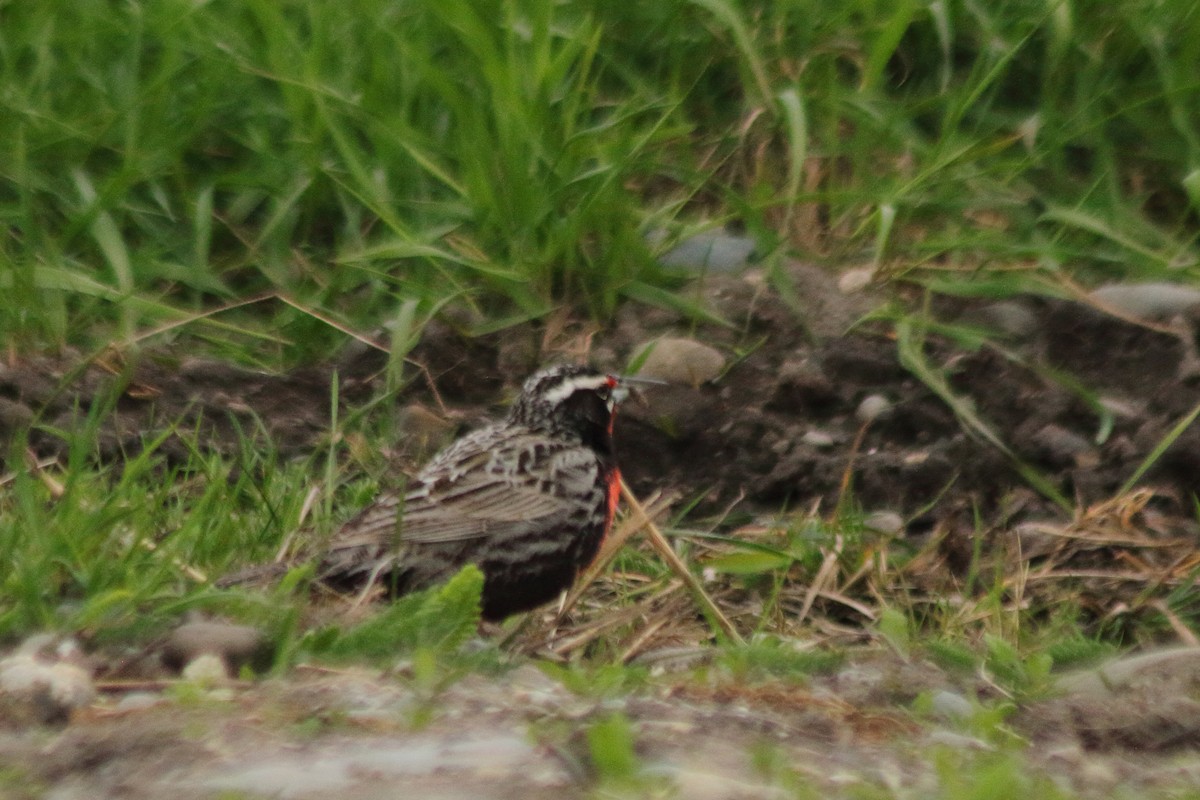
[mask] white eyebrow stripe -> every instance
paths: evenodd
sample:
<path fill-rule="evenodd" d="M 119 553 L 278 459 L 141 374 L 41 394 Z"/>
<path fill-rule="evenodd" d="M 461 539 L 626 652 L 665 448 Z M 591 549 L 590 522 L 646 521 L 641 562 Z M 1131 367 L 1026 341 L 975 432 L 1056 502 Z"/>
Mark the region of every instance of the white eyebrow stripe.
<path fill-rule="evenodd" d="M 545 401 L 552 405 L 556 405 L 564 401 L 578 390 L 591 390 L 595 391 L 609 386 L 609 378 L 606 374 L 599 376 L 578 376 L 564 381 L 543 395 Z"/>

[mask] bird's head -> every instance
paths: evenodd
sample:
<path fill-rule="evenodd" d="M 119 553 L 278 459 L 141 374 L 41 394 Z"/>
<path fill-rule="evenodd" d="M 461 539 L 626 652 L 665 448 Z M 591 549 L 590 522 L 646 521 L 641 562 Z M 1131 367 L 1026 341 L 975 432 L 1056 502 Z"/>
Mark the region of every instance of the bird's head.
<path fill-rule="evenodd" d="M 578 436 L 591 445 L 595 436 L 610 434 L 616 403 L 624 397 L 620 378 L 594 370 L 585 366 L 563 364 L 542 369 L 527 379 L 517 400 L 509 412 L 510 420 L 530 428 L 552 434 Z"/>

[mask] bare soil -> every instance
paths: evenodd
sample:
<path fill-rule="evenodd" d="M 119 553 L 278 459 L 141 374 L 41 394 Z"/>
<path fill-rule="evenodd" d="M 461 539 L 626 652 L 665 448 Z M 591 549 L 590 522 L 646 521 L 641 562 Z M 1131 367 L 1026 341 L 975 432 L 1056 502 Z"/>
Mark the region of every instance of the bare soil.
<path fill-rule="evenodd" d="M 665 386 L 648 389 L 645 404 L 628 403 L 617 423 L 623 473 L 640 495 L 661 488 L 703 497 L 701 511 L 723 508 L 737 498 L 747 511 L 838 502 L 848 468 L 853 473 L 852 500 L 865 510 L 896 510 L 918 528 L 933 521 L 919 513 L 935 502 L 934 518 L 952 509 L 982 510 L 988 522 L 1050 517 L 1059 512 L 1047 499 L 1033 496 L 1004 453 L 966 430 L 948 405 L 901 364 L 890 324 L 859 321 L 885 301 L 877 296 L 839 293 L 832 275 L 796 264 L 800 308 L 792 308 L 758 280 L 723 276 L 708 278 L 698 290 L 709 308 L 731 324 L 698 323 L 666 310 L 627 305 L 607 331 L 595 332 L 583 324 L 525 325 L 482 337 L 467 338 L 450 320 L 435 321 L 411 355 L 413 379 L 397 400 L 444 411 L 462 428 L 495 414 L 524 377 L 546 359 L 577 356 L 585 339 L 589 358 L 599 366 L 620 370 L 639 346 L 662 335 L 691 335 L 726 352 L 730 367 L 717 381 L 698 386 Z M 1045 476 L 1064 496 L 1085 506 L 1110 498 L 1150 452 L 1195 405 L 1200 374 L 1195 335 L 1197 315 L 1166 324 L 1122 320 L 1076 302 L 1030 298 L 1010 304 L 961 303 L 934 310 L 938 321 L 987 326 L 1000 305 L 1014 305 L 1037 321 L 1031 331 L 1000 348 L 963 349 L 937 334 L 927 337 L 927 360 L 1022 460 Z M 67 444 L 50 430 L 71 430 L 94 399 L 115 396 L 115 412 L 103 420 L 100 458 L 118 458 L 139 450 L 146 438 L 174 423 L 189 434 L 199 425 L 204 444 L 229 451 L 261 429 L 284 456 L 311 453 L 329 429 L 330 376 L 338 372 L 342 416 L 381 391 L 384 355 L 355 347 L 336 362 L 273 375 L 167 349 L 102 358 L 83 366 L 73 354 L 24 358 L 0 366 L 0 434 L 7 438 L 34 419 L 43 425 L 31 433 L 31 445 L 40 456 L 62 454 Z M 1189 427 L 1141 481 L 1155 489 L 1161 509 L 1188 515 L 1200 468 L 1200 427 Z M 887 400 L 886 410 L 866 428 L 857 450 L 851 447 L 864 425 L 856 410 L 871 395 Z M 161 447 L 168 456 L 187 458 L 185 445 L 170 439 Z M 1112 415 L 1111 429 L 1103 431 L 1100 404 Z M 1064 389 L 1063 374 L 1082 390 Z"/>
<path fill-rule="evenodd" d="M 656 680 L 645 689 L 604 697 L 575 694 L 530 664 L 498 676 L 471 675 L 432 695 L 376 670 L 300 668 L 286 678 L 191 692 L 114 691 L 59 729 L 13 729 L 0 724 L 0 798 L 111 798 L 371 798 L 548 798 L 600 796 L 674 796 L 708 799 L 813 796 L 952 797 L 955 771 L 962 791 L 989 775 L 996 796 L 1048 797 L 1051 784 L 1080 797 L 1179 796 L 1200 780 L 1200 728 L 1191 699 L 1199 685 L 1196 649 L 1157 652 L 1064 682 L 1062 696 L 1030 701 L 1005 721 L 981 725 L 972 715 L 1001 698 L 981 676 L 950 675 L 930 664 L 875 648 L 860 651 L 840 669 L 802 681 Z M 588 733 L 616 716 L 626 721 L 638 767 L 628 777 L 598 768 Z"/>

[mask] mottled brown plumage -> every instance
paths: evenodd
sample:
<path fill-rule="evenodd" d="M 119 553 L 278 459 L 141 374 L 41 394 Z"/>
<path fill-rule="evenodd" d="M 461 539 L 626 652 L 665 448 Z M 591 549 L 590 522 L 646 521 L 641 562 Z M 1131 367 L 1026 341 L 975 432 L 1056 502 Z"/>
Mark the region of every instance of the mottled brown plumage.
<path fill-rule="evenodd" d="M 385 494 L 340 528 L 317 564 L 316 579 L 339 590 L 358 590 L 377 582 L 395 596 L 432 585 L 450 577 L 468 562 L 478 565 L 484 573 L 483 615 L 495 620 L 546 603 L 572 584 L 579 571 L 592 561 L 611 524 L 620 481 L 611 436 L 617 378 L 584 367 L 563 365 L 544 369 L 526 380 L 522 393 L 504 420 L 469 433 L 435 456 L 409 483 L 404 496 Z"/>

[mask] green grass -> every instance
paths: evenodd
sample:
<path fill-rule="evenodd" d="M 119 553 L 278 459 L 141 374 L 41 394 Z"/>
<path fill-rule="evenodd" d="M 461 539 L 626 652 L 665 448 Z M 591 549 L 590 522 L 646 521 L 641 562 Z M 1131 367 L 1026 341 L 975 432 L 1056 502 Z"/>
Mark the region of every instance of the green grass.
<path fill-rule="evenodd" d="M 257 451 L 262 442 L 247 438 L 244 450 L 230 459 L 194 449 L 186 463 L 170 465 L 157 449 L 165 435 L 116 465 L 96 466 L 93 416 L 73 436 L 68 464 L 39 473 L 21 469 L 8 476 L 0 519 L 0 556 L 9 567 L 0 578 L 0 640 L 41 628 L 76 631 L 102 640 L 113 637 L 147 638 L 173 623 L 188 609 L 230 607 L 232 601 L 206 588 L 204 576 L 217 576 L 252 553 L 268 558 L 286 531 L 296 524 L 308 479 L 303 464 L 280 465 L 269 450 Z M 19 452 L 10 463 L 22 463 Z"/>
<path fill-rule="evenodd" d="M 1200 192 L 1200 13 L 1189 3 L 1101 2 L 881 4 L 865 0 L 834 6 L 710 0 L 676 0 L 644 6 L 568 3 L 363 0 L 350 9 L 310 1 L 198 4 L 179 1 L 115 6 L 103 2 L 8 4 L 0 12 L 0 284 L 0 331 L 10 349 L 122 339 L 240 300 L 275 292 L 367 332 L 409 309 L 419 321 L 450 302 L 480 328 L 541 316 L 564 301 L 603 319 L 624 299 L 676 303 L 644 237 L 655 228 L 679 232 L 704 219 L 739 224 L 759 240 L 760 251 L 870 260 L 893 273 L 961 292 L 1008 293 L 1070 276 L 1085 282 L 1119 276 L 1194 278 Z M 265 301 L 226 315 L 234 330 L 205 321 L 184 328 L 254 358 L 302 359 L 327 352 L 341 337 L 311 316 L 283 303 Z"/>

